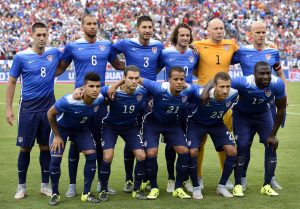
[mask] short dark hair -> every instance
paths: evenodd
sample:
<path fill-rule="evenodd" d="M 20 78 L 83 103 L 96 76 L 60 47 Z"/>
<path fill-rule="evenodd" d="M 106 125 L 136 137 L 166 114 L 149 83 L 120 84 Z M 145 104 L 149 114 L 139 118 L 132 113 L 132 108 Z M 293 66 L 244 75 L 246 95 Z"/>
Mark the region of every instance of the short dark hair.
<path fill-rule="evenodd" d="M 229 74 L 225 72 L 221 72 L 217 73 L 214 77 L 214 84 L 217 85 L 218 80 L 221 80 L 226 81 L 231 80 L 231 78 Z"/>
<path fill-rule="evenodd" d="M 124 76 L 128 76 L 127 75 L 129 71 L 136 72 L 140 72 L 139 68 L 137 66 L 133 65 L 128 65 L 130 66 L 125 67 L 124 72 Z"/>
<path fill-rule="evenodd" d="M 84 21 L 86 17 L 92 17 L 96 18 L 96 16 L 90 13 L 84 13 L 81 17 L 81 23 L 84 24 Z"/>
<path fill-rule="evenodd" d="M 256 63 L 254 67 L 254 74 L 256 72 L 258 68 L 262 66 L 266 66 L 266 67 L 270 68 L 270 66 L 268 62 L 264 61 L 260 61 Z"/>
<path fill-rule="evenodd" d="M 143 21 L 148 21 L 152 22 L 152 26 L 153 24 L 153 22 L 151 17 L 146 15 L 142 15 L 144 16 L 140 16 L 137 20 L 137 27 L 139 27 Z"/>
<path fill-rule="evenodd" d="M 100 76 L 97 74 L 93 72 L 90 72 L 86 74 L 84 78 L 84 84 L 88 83 L 86 82 L 89 81 L 100 81 Z"/>
<path fill-rule="evenodd" d="M 35 32 L 37 28 L 46 28 L 48 30 L 47 26 L 45 26 L 47 25 L 41 22 L 37 22 L 33 24 L 31 30 L 33 34 Z"/>
<path fill-rule="evenodd" d="M 179 29 L 181 28 L 185 28 L 189 30 L 190 32 L 190 38 L 191 36 L 189 44 L 190 44 L 194 41 L 193 40 L 192 30 L 190 26 L 184 23 L 179 23 L 173 30 L 170 37 L 170 40 L 173 45 L 176 45 L 177 44 Z"/>
<path fill-rule="evenodd" d="M 172 67 L 168 73 L 168 77 L 171 78 L 173 72 L 177 72 L 181 73 L 181 72 L 185 73 L 185 70 L 181 67 L 177 66 L 173 66 L 175 67 Z"/>

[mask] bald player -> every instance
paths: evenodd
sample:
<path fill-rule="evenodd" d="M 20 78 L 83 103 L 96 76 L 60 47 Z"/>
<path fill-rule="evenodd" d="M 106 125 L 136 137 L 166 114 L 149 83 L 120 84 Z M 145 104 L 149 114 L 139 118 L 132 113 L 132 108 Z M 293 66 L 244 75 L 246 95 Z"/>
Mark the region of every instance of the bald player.
<path fill-rule="evenodd" d="M 285 85 L 287 84 L 283 70 L 281 68 L 280 61 L 280 57 L 278 49 L 269 46 L 265 41 L 266 37 L 266 26 L 264 22 L 258 21 L 254 21 L 251 25 L 251 35 L 253 39 L 252 44 L 240 48 L 234 55 L 232 60 L 232 64 L 236 64 L 239 63 L 242 69 L 244 76 L 254 75 L 254 67 L 257 62 L 263 61 L 267 62 L 274 73 L 280 78 L 284 81 Z M 250 143 L 247 152 L 245 156 L 245 160 L 244 169 L 242 176 L 242 183 L 243 189 L 245 192 L 247 183 L 246 174 L 247 169 L 250 159 L 250 150 L 254 134 L 251 137 Z M 273 176 L 270 184 L 273 189 L 283 189 L 277 182 Z M 276 109 L 274 101 L 271 101 L 271 111 L 274 119 L 276 114 Z M 281 126 L 284 127 L 284 121 Z"/>
<path fill-rule="evenodd" d="M 199 85 L 204 85 L 208 83 L 209 80 L 213 79 L 215 75 L 219 72 L 224 72 L 228 73 L 231 61 L 233 55 L 239 48 L 237 44 L 232 40 L 224 39 L 224 23 L 220 19 L 216 18 L 209 21 L 208 27 L 209 39 L 198 41 L 194 41 L 192 44 L 194 48 L 198 51 L 199 55 L 199 61 L 197 73 L 198 81 Z M 206 141 L 207 137 L 202 141 L 201 149 L 199 150 L 198 161 L 198 179 L 201 187 L 203 190 L 202 171 L 202 164 L 204 153 L 204 145 Z M 232 121 L 230 116 L 232 111 L 228 111 L 224 118 L 224 122 L 228 129 L 232 132 Z M 222 170 L 226 156 L 224 151 L 219 153 L 220 163 Z M 228 181 L 226 185 L 229 189 L 233 188 L 232 182 Z"/>

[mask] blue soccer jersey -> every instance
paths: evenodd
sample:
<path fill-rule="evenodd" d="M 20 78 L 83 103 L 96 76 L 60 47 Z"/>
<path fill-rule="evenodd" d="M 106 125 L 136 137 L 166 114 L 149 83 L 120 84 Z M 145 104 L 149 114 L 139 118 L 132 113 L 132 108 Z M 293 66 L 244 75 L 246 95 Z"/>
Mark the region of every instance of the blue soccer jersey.
<path fill-rule="evenodd" d="M 126 61 L 126 65 L 133 65 L 137 66 L 140 70 L 141 74 L 141 78 L 142 77 L 152 80 L 156 80 L 158 58 L 160 54 L 163 49 L 163 44 L 159 41 L 151 39 L 150 38 L 150 43 L 146 46 L 140 44 L 138 38 L 134 38 L 130 39 L 127 39 L 121 40 L 113 45 L 112 48 L 112 52 L 113 50 L 114 57 L 118 54 L 123 53 L 125 57 Z"/>
<path fill-rule="evenodd" d="M 138 86 L 134 93 L 132 94 L 128 94 L 123 91 L 119 88 L 117 89 L 114 100 L 110 101 L 110 110 L 107 116 L 103 119 L 103 123 L 107 124 L 118 125 L 136 125 L 137 123 L 137 116 L 140 112 L 142 108 L 144 102 L 147 101 L 148 90 L 141 86 Z M 110 87 L 106 86 L 102 88 L 101 92 L 102 92 L 104 96 L 107 96 L 107 90 Z"/>
<path fill-rule="evenodd" d="M 170 47 L 163 50 L 159 58 L 159 66 L 161 67 L 165 67 L 165 81 L 168 81 L 168 74 L 172 67 L 178 66 L 183 68 L 185 71 L 185 81 L 188 83 L 192 84 L 193 82 L 193 72 L 196 67 L 197 69 L 198 63 L 198 56 L 193 50 L 189 48 L 183 53 L 179 52 L 175 47 Z"/>
<path fill-rule="evenodd" d="M 23 111 L 33 112 L 46 111 L 52 106 L 55 101 L 54 94 L 54 80 L 56 69 L 58 65 L 61 58 L 61 53 L 58 49 L 54 48 L 46 48 L 44 54 L 39 54 L 35 53 L 32 49 L 29 48 L 16 54 L 14 58 L 12 66 L 10 70 L 10 76 L 17 78 L 21 76 L 21 81 L 22 85 L 21 94 L 20 110 Z"/>
<path fill-rule="evenodd" d="M 91 105 L 87 105 L 83 100 L 77 100 L 73 99 L 73 95 L 71 94 L 67 94 L 57 101 L 54 105 L 54 106 L 58 113 L 60 113 L 60 114 L 57 119 L 57 122 L 60 127 L 69 128 L 78 128 L 89 125 L 87 123 L 87 122 L 90 117 L 94 115 L 94 113 L 98 110 L 100 105 L 102 105 L 104 98 L 102 94 L 100 94 L 97 98 Z"/>
<path fill-rule="evenodd" d="M 93 43 L 89 42 L 82 38 L 72 43 L 67 44 L 64 50 L 62 59 L 66 62 L 70 62 L 73 60 L 75 68 L 75 73 L 76 77 L 75 82 L 75 88 L 83 86 L 84 77 L 88 72 L 92 72 L 97 73 L 100 77 L 101 86 L 104 86 L 105 82 L 105 77 L 106 71 L 107 61 L 112 62 L 111 55 L 111 47 L 112 43 L 110 41 L 106 40 L 97 41 Z"/>
<path fill-rule="evenodd" d="M 231 88 L 229 94 L 225 100 L 221 101 L 216 100 L 214 93 L 215 89 L 214 88 L 210 90 L 209 95 L 209 100 L 207 104 L 205 105 L 204 106 L 200 100 L 200 96 L 203 90 L 203 88 L 199 87 L 197 87 L 197 93 L 191 98 L 191 102 L 197 104 L 197 108 L 194 112 L 191 118 L 192 120 L 205 125 L 209 125 L 221 123 L 223 122 L 223 117 L 226 112 L 232 107 L 232 105 L 236 103 L 238 99 L 238 91 L 235 89 Z"/>
<path fill-rule="evenodd" d="M 237 110 L 241 112 L 250 114 L 255 113 L 261 113 L 269 110 L 269 103 L 275 96 L 275 100 L 281 99 L 286 96 L 284 83 L 281 79 L 277 77 L 272 75 L 270 85 L 262 90 L 256 86 L 254 75 L 249 75 L 251 76 L 236 77 L 232 79 L 231 87 L 237 89 L 239 94 L 239 99 L 238 104 L 234 106 L 234 110 Z"/>
<path fill-rule="evenodd" d="M 280 69 L 280 57 L 279 52 L 277 49 L 271 48 L 267 48 L 260 51 L 256 49 L 255 49 L 253 45 L 247 45 L 247 46 L 240 48 L 234 55 L 232 59 L 232 64 L 235 64 L 240 63 L 243 73 L 244 76 L 246 76 L 254 74 L 254 67 L 257 62 L 262 61 L 269 63 L 270 67 L 275 70 L 275 71 Z"/>
<path fill-rule="evenodd" d="M 175 96 L 171 94 L 170 89 L 170 83 L 168 82 L 160 83 L 146 79 L 145 78 L 142 85 L 154 96 L 153 101 L 152 113 L 155 119 L 161 123 L 164 124 L 169 124 L 175 122 L 178 118 L 178 116 L 182 109 L 186 104 L 188 99 L 195 93 L 195 86 L 193 85 L 189 85 L 186 89 L 182 90 L 182 91 L 179 96 Z"/>

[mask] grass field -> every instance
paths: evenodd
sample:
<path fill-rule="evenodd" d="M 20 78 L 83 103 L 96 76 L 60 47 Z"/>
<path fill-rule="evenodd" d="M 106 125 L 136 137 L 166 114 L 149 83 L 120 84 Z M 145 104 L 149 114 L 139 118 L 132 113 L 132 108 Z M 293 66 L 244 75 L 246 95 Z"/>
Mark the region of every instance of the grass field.
<path fill-rule="evenodd" d="M 80 196 L 83 186 L 83 157 L 81 157 L 80 165 L 78 173 L 77 190 L 78 194 L 76 198 L 68 199 L 64 197 L 68 184 L 67 161 L 65 154 L 62 164 L 62 173 L 60 181 L 61 203 L 57 208 L 76 208 L 80 207 L 89 208 L 128 208 L 132 209 L 137 208 L 162 208 L 166 209 L 171 208 L 186 208 L 190 209 L 195 208 L 254 208 L 265 209 L 263 208 L 293 209 L 300 208 L 300 164 L 298 160 L 300 156 L 300 142 L 298 134 L 300 133 L 300 83 L 290 83 L 288 89 L 289 102 L 287 122 L 285 128 L 279 130 L 278 138 L 280 140 L 278 152 L 278 161 L 276 173 L 278 180 L 283 187 L 278 197 L 269 197 L 260 195 L 260 189 L 263 182 L 263 147 L 256 139 L 252 149 L 252 156 L 248 174 L 248 187 L 245 198 L 236 198 L 226 199 L 216 195 L 215 190 L 220 177 L 219 163 L 211 141 L 207 142 L 204 165 L 204 180 L 205 188 L 203 193 L 204 199 L 200 201 L 194 200 L 182 200 L 173 198 L 165 191 L 167 176 L 163 150 L 165 144 L 160 144 L 158 181 L 161 193 L 159 199 L 154 201 L 138 201 L 131 198 L 131 195 L 122 192 L 124 181 L 124 169 L 122 156 L 124 144 L 122 140 L 118 141 L 115 154 L 110 181 L 110 185 L 117 190 L 118 194 L 110 197 L 109 201 L 104 203 L 96 204 L 81 203 Z M 5 120 L 5 95 L 6 85 L 0 85 L 0 106 L 0 208 L 51 208 L 48 205 L 48 198 L 39 194 L 40 184 L 40 171 L 38 158 L 39 151 L 36 145 L 31 154 L 31 161 L 27 177 L 27 192 L 28 196 L 23 200 L 16 201 L 13 197 L 17 187 L 17 165 L 18 147 L 15 146 L 16 141 L 17 127 L 15 122 L 14 127 L 10 127 Z M 62 95 L 72 90 L 72 85 L 56 85 L 55 92 L 58 98 Z M 19 86 L 14 101 L 15 114 L 17 114 L 17 105 L 19 94 Z M 96 182 L 95 180 L 91 191 L 95 192 L 96 188 Z"/>

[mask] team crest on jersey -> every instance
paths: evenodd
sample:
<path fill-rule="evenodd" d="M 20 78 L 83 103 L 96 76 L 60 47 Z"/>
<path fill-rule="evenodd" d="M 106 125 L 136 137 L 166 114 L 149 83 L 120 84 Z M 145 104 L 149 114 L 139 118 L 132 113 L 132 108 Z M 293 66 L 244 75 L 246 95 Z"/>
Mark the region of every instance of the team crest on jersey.
<path fill-rule="evenodd" d="M 226 103 L 226 107 L 230 107 L 231 105 L 231 101 L 230 101 Z"/>
<path fill-rule="evenodd" d="M 182 101 L 184 104 L 187 100 L 187 96 L 183 96 L 185 97 L 182 97 Z"/>
<path fill-rule="evenodd" d="M 97 112 L 99 109 L 99 105 L 94 107 L 94 112 Z"/>
<path fill-rule="evenodd" d="M 271 54 L 266 54 L 265 57 L 268 61 L 269 60 L 271 59 Z"/>
<path fill-rule="evenodd" d="M 143 97 L 143 95 L 137 95 L 136 99 L 138 100 L 136 101 L 141 101 Z"/>
<path fill-rule="evenodd" d="M 23 141 L 23 137 L 19 136 L 21 137 L 18 137 L 18 140 L 21 144 Z"/>
<path fill-rule="evenodd" d="M 269 97 L 270 97 L 272 93 L 271 90 L 266 90 L 265 93 L 266 96 Z"/>
<path fill-rule="evenodd" d="M 227 43 L 225 46 L 224 44 L 224 49 L 225 51 L 229 51 L 229 45 Z"/>
<path fill-rule="evenodd" d="M 157 47 L 152 47 L 152 52 L 155 54 L 157 54 Z"/>
<path fill-rule="evenodd" d="M 101 50 L 102 52 L 105 51 L 105 46 L 103 45 L 99 45 L 100 52 Z"/>
<path fill-rule="evenodd" d="M 53 59 L 53 56 L 52 55 L 48 55 L 47 58 L 50 63 Z"/>
<path fill-rule="evenodd" d="M 190 56 L 189 59 L 190 63 L 194 63 L 194 56 Z"/>

